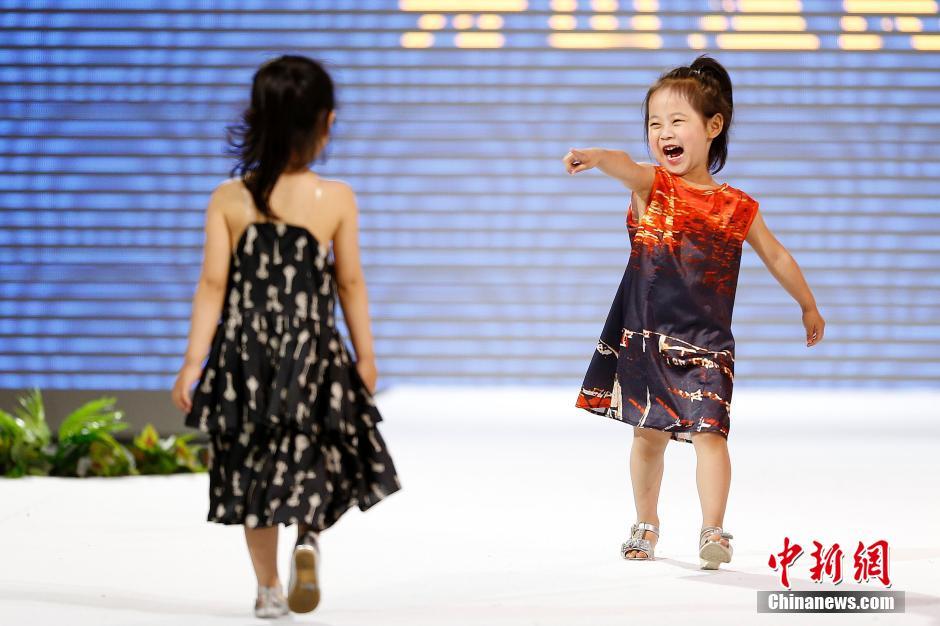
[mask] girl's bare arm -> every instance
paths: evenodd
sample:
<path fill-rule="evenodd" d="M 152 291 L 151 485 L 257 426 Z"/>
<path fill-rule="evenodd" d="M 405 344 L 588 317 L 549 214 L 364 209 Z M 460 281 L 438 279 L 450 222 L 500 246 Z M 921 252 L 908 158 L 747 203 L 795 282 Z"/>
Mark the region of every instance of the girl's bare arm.
<path fill-rule="evenodd" d="M 803 323 L 806 330 L 807 345 L 812 346 L 820 342 L 824 335 L 825 322 L 818 310 L 814 296 L 803 274 L 794 258 L 776 238 L 763 220 L 759 211 L 753 221 L 746 239 L 756 252 L 773 276 L 796 301 L 801 307 L 803 314 Z"/>
<path fill-rule="evenodd" d="M 171 394 L 173 402 L 181 411 L 188 412 L 192 408 L 190 389 L 198 380 L 221 314 L 225 293 L 230 256 L 230 239 L 228 225 L 222 208 L 230 191 L 221 185 L 213 193 L 210 199 L 206 218 L 204 256 L 200 277 L 192 302 L 192 312 L 189 337 L 183 365 L 177 375 Z"/>
<path fill-rule="evenodd" d="M 609 176 L 618 179 L 627 187 L 644 199 L 648 198 L 655 174 L 654 166 L 648 164 L 635 162 L 626 152 L 599 148 L 588 148 L 586 149 L 571 149 L 563 159 L 568 173 L 573 174 L 596 167 Z"/>
<path fill-rule="evenodd" d="M 373 361 L 375 356 L 368 312 L 368 299 L 366 285 L 360 259 L 358 216 L 358 210 L 354 192 L 348 185 L 342 184 L 339 202 L 342 207 L 342 214 L 334 239 L 334 252 L 337 275 L 338 293 L 345 320 L 356 355 L 357 361 Z"/>
<path fill-rule="evenodd" d="M 229 192 L 221 186 L 215 190 L 210 198 L 206 216 L 204 254 L 200 277 L 193 299 L 191 325 L 184 364 L 201 364 L 206 357 L 220 317 L 223 304 L 230 260 L 230 235 L 225 215 L 222 208 Z"/>

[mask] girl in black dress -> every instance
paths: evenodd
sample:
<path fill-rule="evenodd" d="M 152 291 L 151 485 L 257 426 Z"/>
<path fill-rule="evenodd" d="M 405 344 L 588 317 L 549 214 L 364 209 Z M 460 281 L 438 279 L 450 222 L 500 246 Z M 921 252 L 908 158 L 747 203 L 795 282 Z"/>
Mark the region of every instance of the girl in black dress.
<path fill-rule="evenodd" d="M 172 392 L 175 404 L 186 413 L 186 424 L 209 434 L 210 522 L 242 525 L 259 586 L 254 612 L 261 618 L 314 610 L 319 601 L 317 536 L 354 505 L 364 511 L 401 487 L 377 425 L 381 419 L 372 397 L 377 376 L 366 292 L 359 256 L 357 210 L 353 191 L 343 182 L 320 178 L 307 167 L 325 147 L 335 118 L 333 84 L 327 72 L 316 62 L 300 56 L 282 56 L 263 65 L 254 76 L 250 104 L 231 140 L 239 161 L 229 178 L 214 190 L 207 209 L 204 263 L 195 296 L 187 352 Z M 286 599 L 276 569 L 278 524 L 299 525 Z M 353 360 L 336 326 L 334 304 L 339 297 L 356 354 Z"/>

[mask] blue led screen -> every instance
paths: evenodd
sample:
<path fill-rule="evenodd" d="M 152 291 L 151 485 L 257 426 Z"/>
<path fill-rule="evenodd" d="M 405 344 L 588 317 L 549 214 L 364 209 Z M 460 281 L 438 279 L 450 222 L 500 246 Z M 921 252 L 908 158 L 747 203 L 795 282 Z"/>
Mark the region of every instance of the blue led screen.
<path fill-rule="evenodd" d="M 738 380 L 751 385 L 940 386 L 940 25 L 937 2 L 577 0 L 514 1 L 104 2 L 3 0 L 0 39 L 0 388 L 161 390 L 169 388 L 185 347 L 191 296 L 198 276 L 205 202 L 233 164 L 224 153 L 224 131 L 244 106 L 252 73 L 263 60 L 284 53 L 307 54 L 324 62 L 338 84 L 338 120 L 322 175 L 347 180 L 359 194 L 363 252 L 380 369 L 385 383 L 564 384 L 575 388 L 587 365 L 628 255 L 625 188 L 598 173 L 569 178 L 559 162 L 569 146 L 614 146 L 646 161 L 640 104 L 658 74 L 708 51 L 726 65 L 735 83 L 736 114 L 727 166 L 717 177 L 758 198 L 767 223 L 802 265 L 830 326 L 823 344 L 809 351 L 803 346 L 799 309 L 746 247 L 735 314 Z"/>

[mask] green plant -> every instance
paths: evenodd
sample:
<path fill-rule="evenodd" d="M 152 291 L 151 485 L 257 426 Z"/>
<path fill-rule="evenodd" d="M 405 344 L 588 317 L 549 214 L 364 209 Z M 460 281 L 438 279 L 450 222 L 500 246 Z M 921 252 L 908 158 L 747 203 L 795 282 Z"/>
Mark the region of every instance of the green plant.
<path fill-rule="evenodd" d="M 169 474 L 181 472 L 199 472 L 205 470 L 198 460 L 199 448 L 188 443 L 194 435 L 170 436 L 162 440 L 153 425 L 148 423 L 139 435 L 135 437 L 131 446 L 131 451 L 135 459 L 138 471 L 142 474 Z"/>
<path fill-rule="evenodd" d="M 18 407 L 14 408 L 14 416 L 0 409 L 0 473 L 5 476 L 16 477 L 27 475 L 43 475 L 48 473 L 50 465 L 46 449 L 50 441 L 50 431 L 45 420 L 45 410 L 40 390 L 34 389 L 17 398 Z"/>
<path fill-rule="evenodd" d="M 128 425 L 121 421 L 123 414 L 114 408 L 116 399 L 111 397 L 103 397 L 84 404 L 67 416 L 60 426 L 58 433 L 58 448 L 53 458 L 53 473 L 62 476 L 119 476 L 137 473 L 134 459 L 130 452 L 113 437 L 112 433 L 125 429 Z"/>
<path fill-rule="evenodd" d="M 122 476 L 132 474 L 165 474 L 206 471 L 207 456 L 205 447 L 191 444 L 192 434 L 160 438 L 156 429 L 149 423 L 127 448 L 116 440 L 112 434 L 127 428 L 122 412 L 115 409 L 115 398 L 103 397 L 86 403 L 67 416 L 58 429 L 58 443 L 51 443 L 51 434 L 46 420 L 43 399 L 37 388 L 17 398 L 18 405 L 13 414 L 0 410 L 0 476 L 17 477 L 26 475 L 91 476 Z"/>

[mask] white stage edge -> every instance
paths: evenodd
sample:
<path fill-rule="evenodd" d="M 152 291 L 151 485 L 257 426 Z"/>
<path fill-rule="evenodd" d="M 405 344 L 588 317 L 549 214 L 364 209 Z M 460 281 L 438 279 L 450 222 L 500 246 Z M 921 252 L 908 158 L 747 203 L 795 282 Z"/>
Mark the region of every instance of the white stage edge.
<path fill-rule="evenodd" d="M 286 618 L 293 622 L 335 626 L 554 625 L 697 624 L 940 624 L 940 392 L 751 390 L 736 390 L 729 443 L 734 475 L 725 527 L 736 536 L 734 562 L 717 573 L 699 571 L 696 552 L 700 515 L 694 477 L 694 452 L 691 444 L 669 444 L 660 513 L 663 533 L 654 563 L 632 563 L 621 560 L 618 549 L 634 516 L 627 467 L 631 427 L 573 408 L 576 389 L 395 388 L 381 395 L 382 430 L 399 470 L 404 489 L 365 514 L 352 510 L 323 536 L 323 601 L 316 613 Z M 37 478 L 0 481 L 0 623 L 14 625 L 184 625 L 265 623 L 251 617 L 254 583 L 240 528 L 207 524 L 206 475 L 85 480 Z M 841 544 L 846 552 L 842 589 L 882 590 L 880 583 L 855 584 L 851 555 L 858 541 L 889 540 L 891 589 L 906 592 L 905 615 L 769 615 L 756 613 L 757 590 L 780 590 L 779 575 L 768 567 L 769 554 L 781 551 L 785 535 L 803 545 L 807 552 L 790 569 L 793 590 L 834 589 L 809 581 L 812 541 Z M 293 528 L 282 534 L 282 576 L 284 580 Z"/>

